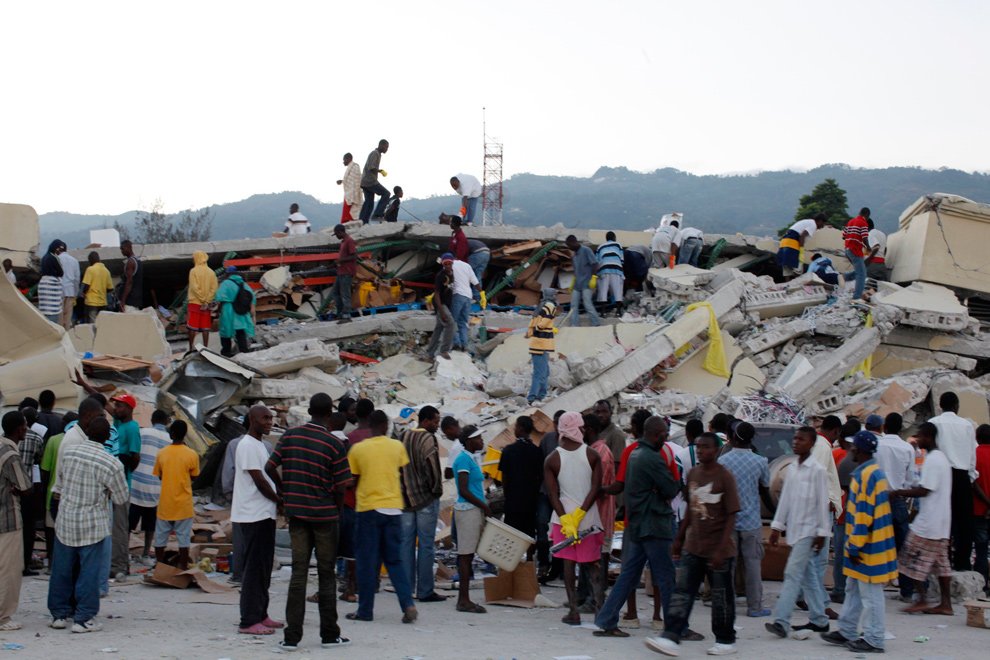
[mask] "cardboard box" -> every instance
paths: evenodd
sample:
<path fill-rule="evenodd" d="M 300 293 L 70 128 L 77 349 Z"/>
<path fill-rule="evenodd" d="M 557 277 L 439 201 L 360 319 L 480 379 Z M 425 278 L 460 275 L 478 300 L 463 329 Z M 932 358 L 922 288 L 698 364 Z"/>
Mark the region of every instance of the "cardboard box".
<path fill-rule="evenodd" d="M 510 572 L 499 570 L 497 577 L 484 578 L 485 598 L 486 603 L 513 607 L 532 608 L 536 606 L 535 599 L 540 594 L 540 590 L 536 575 L 536 567 L 534 562 L 524 562 L 519 564 L 515 570 Z"/>

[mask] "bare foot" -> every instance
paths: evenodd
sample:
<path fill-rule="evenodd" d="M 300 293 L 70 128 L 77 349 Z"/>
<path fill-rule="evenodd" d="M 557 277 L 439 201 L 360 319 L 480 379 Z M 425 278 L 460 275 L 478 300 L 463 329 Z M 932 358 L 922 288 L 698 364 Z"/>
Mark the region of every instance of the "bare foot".
<path fill-rule="evenodd" d="M 926 614 L 945 615 L 953 617 L 954 613 L 951 606 L 946 606 L 940 605 L 935 607 L 929 608 L 924 610 L 925 615 Z"/>
<path fill-rule="evenodd" d="M 930 605 L 924 601 L 920 601 L 900 610 L 903 612 L 911 614 L 916 613 L 922 613 L 929 609 Z"/>

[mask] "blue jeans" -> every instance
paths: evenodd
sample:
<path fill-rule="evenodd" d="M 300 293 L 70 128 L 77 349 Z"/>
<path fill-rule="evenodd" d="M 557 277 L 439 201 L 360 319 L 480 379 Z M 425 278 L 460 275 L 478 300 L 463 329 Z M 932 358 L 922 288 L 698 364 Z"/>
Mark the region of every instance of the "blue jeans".
<path fill-rule="evenodd" d="M 593 326 L 597 326 L 601 325 L 601 321 L 594 306 L 592 290 L 588 288 L 576 289 L 572 292 L 570 312 L 561 325 L 580 325 L 580 314 L 582 301 Z"/>
<path fill-rule="evenodd" d="M 898 497 L 890 497 L 890 504 L 894 530 L 896 551 L 900 553 L 909 530 L 909 516 L 907 502 L 904 498 Z M 903 597 L 909 597 L 913 595 L 914 589 L 914 581 L 900 574 L 898 581 L 900 588 L 900 592 Z"/>
<path fill-rule="evenodd" d="M 410 585 L 401 556 L 401 547 L 402 525 L 401 516 L 386 515 L 375 510 L 357 512 L 356 519 L 356 574 L 358 590 L 358 608 L 356 613 L 359 618 L 371 620 L 373 618 L 375 594 L 380 566 L 384 562 L 391 582 L 403 611 L 414 605 Z"/>
<path fill-rule="evenodd" d="M 855 285 L 853 299 L 859 299 L 862 295 L 865 289 L 866 277 L 866 266 L 864 257 L 854 255 L 850 250 L 846 249 L 844 254 L 854 268 L 843 275 L 846 280 L 855 277 Z"/>
<path fill-rule="evenodd" d="M 471 224 L 475 218 L 479 197 L 469 197 L 466 206 L 466 214 L 464 220 L 464 224 Z"/>
<path fill-rule="evenodd" d="M 682 243 L 678 250 L 677 261 L 678 264 L 688 264 L 697 268 L 703 246 L 703 240 L 696 238 L 689 238 Z"/>
<path fill-rule="evenodd" d="M 990 521 L 984 516 L 974 516 L 973 521 L 973 536 L 975 548 L 975 557 L 974 570 L 981 574 L 984 579 L 984 586 L 985 590 L 990 588 L 990 582 L 988 582 L 988 546 L 990 539 Z"/>
<path fill-rule="evenodd" d="M 832 597 L 840 600 L 844 598 L 845 592 L 846 577 L 843 571 L 843 557 L 845 541 L 845 524 L 836 522 L 833 525 L 832 547 L 835 553 L 832 572 L 833 578 L 833 586 L 831 592 Z"/>
<path fill-rule="evenodd" d="M 645 564 L 649 562 L 655 588 L 660 592 L 663 613 L 665 620 L 669 620 L 669 612 L 675 581 L 675 570 L 671 555 L 671 540 L 650 538 L 633 541 L 628 537 L 624 539 L 622 553 L 622 569 L 616 582 L 595 619 L 595 624 L 606 631 L 617 627 L 621 610 L 630 595 L 637 587 Z"/>
<path fill-rule="evenodd" d="M 712 629 L 717 642 L 723 644 L 735 644 L 736 635 L 734 628 L 735 614 L 735 597 L 732 577 L 734 560 L 727 559 L 718 571 L 710 567 L 709 559 L 682 552 L 673 597 L 670 602 L 669 611 L 664 613 L 666 628 L 661 636 L 679 643 L 681 637 L 687 630 L 692 608 L 700 586 L 707 576 L 711 585 Z"/>
<path fill-rule="evenodd" d="M 828 555 L 828 541 L 817 554 L 812 547 L 813 537 L 808 536 L 798 540 L 792 545 L 785 569 L 783 586 L 774 610 L 774 620 L 788 631 L 790 630 L 790 619 L 793 612 L 799 591 L 803 588 L 809 612 L 809 620 L 818 627 L 829 623 L 825 611 L 824 591 L 819 587 L 821 580 L 818 569 L 818 557 Z"/>
<path fill-rule="evenodd" d="M 404 511 L 401 517 L 402 533 L 402 557 L 405 573 L 409 576 L 410 592 L 415 592 L 417 598 L 421 599 L 433 595 L 435 578 L 435 539 L 439 508 L 439 499 L 416 511 Z"/>
<path fill-rule="evenodd" d="M 105 577 L 110 569 L 103 570 L 103 561 L 104 545 L 109 545 L 109 539 L 85 546 L 75 547 L 64 545 L 56 536 L 54 543 L 54 553 L 48 593 L 48 608 L 53 619 L 73 618 L 75 622 L 84 623 L 94 618 L 99 613 L 99 589 L 101 572 Z M 78 564 L 78 576 L 73 580 L 74 568 Z M 75 609 L 73 612 L 72 603 L 73 596 L 75 601 Z"/>
<path fill-rule="evenodd" d="M 871 584 L 849 577 L 846 584 L 846 596 L 838 623 L 840 633 L 849 640 L 859 639 L 860 620 L 862 615 L 863 639 L 874 647 L 883 649 L 885 637 L 885 606 L 883 592 L 883 584 Z"/>
<path fill-rule="evenodd" d="M 548 353 L 545 352 L 531 355 L 533 370 L 531 385 L 527 398 L 530 401 L 543 399 L 547 394 L 549 371 L 549 357 Z"/>
<path fill-rule="evenodd" d="M 455 348 L 459 348 L 466 349 L 468 345 L 468 325 L 472 300 L 464 295 L 454 294 L 452 298 L 451 312 L 456 326 L 455 334 L 453 343 Z"/>
<path fill-rule="evenodd" d="M 380 183 L 375 182 L 374 186 L 367 187 L 361 186 L 364 196 L 364 201 L 359 216 L 360 220 L 366 225 L 371 217 L 380 219 L 384 217 L 384 213 L 391 196 L 388 190 Z M 376 194 L 381 196 L 376 208 L 374 205 L 374 197 Z M 374 207 L 374 214 L 371 214 Z"/>
<path fill-rule="evenodd" d="M 472 269 L 476 278 L 481 286 L 483 275 L 490 261 L 491 255 L 490 251 L 486 250 L 479 251 L 469 254 L 467 262 Z"/>

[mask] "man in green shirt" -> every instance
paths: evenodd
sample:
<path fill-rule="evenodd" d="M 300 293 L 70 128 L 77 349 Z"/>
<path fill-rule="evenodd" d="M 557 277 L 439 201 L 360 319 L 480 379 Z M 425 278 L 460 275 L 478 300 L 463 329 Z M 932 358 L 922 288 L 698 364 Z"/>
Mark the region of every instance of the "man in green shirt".
<path fill-rule="evenodd" d="M 133 419 L 133 412 L 136 407 L 136 400 L 131 394 L 121 393 L 111 397 L 110 404 L 114 418 L 113 427 L 117 433 L 117 447 L 116 456 L 124 466 L 128 488 L 130 488 L 133 472 L 140 462 L 141 443 L 140 426 Z M 111 572 L 120 580 L 129 573 L 129 506 L 113 506 L 114 521 L 112 539 Z"/>
<path fill-rule="evenodd" d="M 54 528 L 54 517 L 51 510 L 52 493 L 55 481 L 55 474 L 57 469 L 59 448 L 66 432 L 78 423 L 78 413 L 71 411 L 62 415 L 63 432 L 52 436 L 47 440 L 40 465 L 42 476 L 42 481 L 45 485 L 46 490 L 45 509 L 45 532 L 46 556 L 51 558 L 53 554 L 55 533 Z M 51 563 L 49 559 L 49 569 Z"/>

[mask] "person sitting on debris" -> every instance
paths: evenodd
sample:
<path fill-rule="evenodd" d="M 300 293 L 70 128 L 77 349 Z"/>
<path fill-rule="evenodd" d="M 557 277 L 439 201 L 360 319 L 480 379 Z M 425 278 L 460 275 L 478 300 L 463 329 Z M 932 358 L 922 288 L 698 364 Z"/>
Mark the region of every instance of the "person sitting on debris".
<path fill-rule="evenodd" d="M 395 186 L 393 189 L 393 195 L 385 211 L 383 218 L 385 222 L 397 222 L 398 218 L 398 214 L 403 196 L 403 189 L 399 186 Z"/>
<path fill-rule="evenodd" d="M 209 346 L 209 335 L 212 329 L 212 313 L 211 309 L 219 286 L 217 277 L 213 270 L 208 266 L 208 254 L 204 251 L 196 251 L 193 255 L 194 267 L 189 271 L 188 292 L 187 321 L 189 348 L 191 352 L 194 348 L 194 343 L 197 333 L 201 334 L 204 348 Z"/>
<path fill-rule="evenodd" d="M 435 539 L 440 507 L 440 499 L 443 493 L 443 477 L 436 434 L 441 420 L 440 413 L 434 406 L 422 406 L 418 414 L 418 428 L 404 430 L 400 437 L 410 461 L 400 472 L 405 506 L 402 515 L 402 557 L 411 588 L 420 602 L 442 602 L 447 598 L 435 592 Z"/>
<path fill-rule="evenodd" d="M 301 235 L 312 232 L 312 228 L 308 218 L 299 211 L 300 208 L 298 204 L 294 203 L 290 205 L 290 214 L 288 217 L 283 231 L 289 235 Z"/>
<path fill-rule="evenodd" d="M 129 497 L 124 468 L 121 462 L 106 452 L 103 444 L 110 440 L 110 424 L 93 404 L 80 404 L 80 440 L 67 446 L 63 443 L 64 453 L 59 457 L 58 470 L 59 505 L 56 519 L 54 556 L 48 590 L 48 608 L 52 618 L 49 627 L 64 630 L 68 625 L 67 619 L 73 618 L 72 633 L 86 633 L 102 630 L 102 624 L 94 620 L 100 609 L 100 582 L 106 568 L 103 563 L 104 544 L 109 542 L 111 513 L 109 507 L 124 509 Z"/>
<path fill-rule="evenodd" d="M 542 400 L 547 395 L 549 374 L 549 359 L 551 354 L 555 352 L 555 341 L 556 329 L 553 322 L 557 311 L 557 305 L 549 300 L 541 305 L 539 313 L 530 320 L 525 336 L 529 341 L 529 349 L 532 365 L 532 370 L 531 386 L 527 396 L 527 402 L 531 405 L 536 401 Z"/>
<path fill-rule="evenodd" d="M 598 272 L 597 297 L 597 302 L 608 302 L 610 296 L 615 303 L 623 302 L 624 275 L 624 253 L 622 247 L 616 240 L 616 233 L 609 230 L 606 234 L 606 242 L 601 244 L 596 251 L 596 259 L 599 264 Z"/>
<path fill-rule="evenodd" d="M 219 332 L 222 349 L 221 354 L 226 357 L 234 356 L 233 343 L 236 338 L 238 351 L 242 353 L 250 352 L 249 337 L 255 337 L 255 296 L 252 290 L 237 273 L 235 266 L 228 266 L 226 279 L 219 285 L 215 298 L 216 302 L 220 304 Z"/>
<path fill-rule="evenodd" d="M 887 237 L 885 233 L 876 227 L 872 219 L 867 219 L 869 230 L 867 237 L 867 247 L 871 250 L 866 258 L 867 266 L 867 277 L 877 281 L 887 281 L 889 278 L 889 272 L 885 258 L 887 246 Z"/>
<path fill-rule="evenodd" d="M 816 231 L 822 228 L 828 219 L 824 213 L 818 213 L 812 218 L 806 218 L 796 222 L 788 228 L 780 240 L 777 255 L 777 261 L 783 272 L 783 276 L 785 280 L 791 279 L 800 273 L 800 255 L 806 240 L 814 235 Z"/>
<path fill-rule="evenodd" d="M 579 412 L 565 412 L 558 423 L 559 447 L 545 462 L 544 475 L 547 486 L 547 494 L 554 512 L 551 521 L 551 542 L 556 545 L 568 541 L 574 541 L 554 554 L 564 561 L 563 570 L 568 603 L 568 612 L 561 621 L 569 625 L 581 625 L 581 619 L 578 607 L 575 569 L 579 563 L 587 570 L 596 604 L 604 602 L 605 577 L 601 573 L 601 548 L 604 536 L 598 511 L 594 505 L 600 492 L 602 479 L 602 464 L 598 453 L 584 444 L 583 419 Z"/>
<path fill-rule="evenodd" d="M 671 549 L 672 559 L 680 561 L 674 592 L 665 621 L 663 636 L 646 639 L 645 644 L 652 650 L 671 656 L 679 655 L 680 642 L 685 639 L 704 639 L 688 627 L 691 612 L 701 584 L 707 578 L 711 585 L 712 629 L 717 643 L 707 651 L 709 655 L 726 655 L 736 653 L 735 602 L 732 568 L 736 554 L 735 539 L 735 517 L 740 508 L 734 479 L 729 471 L 717 462 L 718 440 L 712 433 L 704 433 L 696 441 L 699 463 L 688 475 L 688 505 L 686 515 Z"/>
<path fill-rule="evenodd" d="M 60 325 L 64 299 L 64 292 L 62 284 L 63 269 L 59 258 L 60 254 L 66 251 L 66 244 L 60 240 L 54 240 L 50 245 L 47 252 L 41 259 L 41 278 L 37 286 L 39 310 L 50 322 Z"/>
<path fill-rule="evenodd" d="M 698 268 L 699 261 L 703 247 L 703 234 L 702 230 L 696 227 L 686 227 L 679 230 L 678 234 L 675 240 L 677 247 L 677 264 L 687 264 Z"/>
<path fill-rule="evenodd" d="M 453 349 L 464 351 L 468 349 L 469 340 L 468 329 L 472 302 L 475 290 L 480 285 L 469 264 L 455 256 L 451 266 L 453 279 L 452 296 L 452 314 L 456 327 Z M 441 259 L 447 259 L 453 256 L 448 252 L 443 255 Z"/>
<path fill-rule="evenodd" d="M 582 302 L 593 326 L 601 326 L 601 321 L 593 302 L 592 290 L 595 285 L 593 281 L 599 268 L 595 255 L 590 248 L 579 243 L 576 236 L 572 234 L 566 238 L 566 244 L 573 254 L 572 261 L 574 272 L 574 281 L 571 299 L 571 308 L 562 325 L 570 325 L 579 326 Z"/>
<path fill-rule="evenodd" d="M 865 259 L 869 251 L 868 244 L 870 209 L 863 206 L 858 216 L 848 221 L 842 233 L 846 257 L 852 266 L 852 270 L 844 274 L 846 281 L 855 280 L 855 286 L 853 294 L 853 300 L 861 299 L 865 289 L 867 273 Z"/>
<path fill-rule="evenodd" d="M 837 630 L 820 634 L 824 641 L 863 653 L 878 653 L 883 651 L 885 642 L 885 606 L 883 592 L 884 585 L 897 577 L 897 562 L 887 479 L 874 458 L 878 442 L 874 434 L 864 430 L 854 434 L 852 455 L 859 464 L 851 476 L 846 512 L 846 538 L 843 553 L 843 569 L 846 576 L 846 592 Z"/>
<path fill-rule="evenodd" d="M 665 268 L 672 267 L 676 261 L 679 242 L 679 222 L 675 220 L 666 225 L 662 225 L 655 231 L 651 241 L 651 248 L 653 256 L 653 261 L 652 266 L 655 268 Z"/>
<path fill-rule="evenodd" d="M 280 648 L 289 651 L 296 650 L 302 637 L 306 605 L 306 591 L 311 557 L 315 550 L 319 590 L 317 598 L 320 615 L 320 635 L 323 648 L 334 648 L 348 645 L 350 640 L 343 638 L 338 624 L 335 594 L 339 512 L 344 490 L 352 480 L 348 465 L 346 446 L 335 437 L 328 428 L 333 410 L 332 398 L 323 392 L 311 396 L 309 407 L 310 421 L 304 425 L 287 430 L 266 463 L 265 471 L 282 494 L 292 547 L 292 569 L 286 606 L 286 626 Z"/>
<path fill-rule="evenodd" d="M 353 280 L 357 272 L 357 248 L 355 240 L 347 233 L 346 228 L 343 224 L 339 224 L 334 227 L 334 235 L 340 242 L 338 253 L 336 276 L 331 292 L 334 300 L 338 323 L 351 323 L 351 299 Z"/>
<path fill-rule="evenodd" d="M 21 624 L 10 619 L 18 608 L 23 573 L 29 567 L 23 563 L 23 532 L 21 528 L 24 522 L 17 512 L 22 506 L 21 497 L 30 494 L 32 489 L 31 472 L 24 469 L 18 446 L 24 440 L 28 427 L 24 415 L 17 411 L 10 411 L 3 416 L 2 423 L 3 436 L 0 440 L 0 511 L 3 515 L 0 521 L 0 554 L 4 559 L 0 573 L 0 633 L 21 629 Z M 33 529 L 30 536 L 34 537 Z"/>
<path fill-rule="evenodd" d="M 401 486 L 400 470 L 410 462 L 404 444 L 388 436 L 389 416 L 381 410 L 376 410 L 368 417 L 373 436 L 350 448 L 347 458 L 356 484 L 357 535 L 356 540 L 358 594 L 358 610 L 346 615 L 347 620 L 372 621 L 380 567 L 384 564 L 403 613 L 402 623 L 410 624 L 416 621 L 418 613 L 413 600 L 410 583 L 401 556 L 401 514 L 404 504 Z"/>
<path fill-rule="evenodd" d="M 343 187 L 344 197 L 342 207 L 341 223 L 346 223 L 354 220 L 358 220 L 363 202 L 363 195 L 361 187 L 361 181 L 362 175 L 360 166 L 354 161 L 351 153 L 345 153 L 343 157 L 343 163 L 346 169 L 342 179 L 335 182 Z"/>
<path fill-rule="evenodd" d="M 914 579 L 918 600 L 902 611 L 909 613 L 921 612 L 931 614 L 953 615 L 950 584 L 952 569 L 948 562 L 951 519 L 951 492 L 952 482 L 951 467 L 945 454 L 937 448 L 937 429 L 934 424 L 927 422 L 920 426 L 916 435 L 919 448 L 926 452 L 921 472 L 921 479 L 917 486 L 892 489 L 891 496 L 899 498 L 920 498 L 919 512 L 910 524 L 910 528 L 902 550 L 898 551 L 899 569 L 902 578 Z M 938 580 L 941 596 L 941 602 L 933 607 L 926 600 L 928 579 L 933 576 Z"/>
<path fill-rule="evenodd" d="M 532 440 L 534 425 L 531 417 L 522 415 L 516 418 L 513 430 L 516 441 L 504 448 L 500 457 L 498 468 L 502 475 L 501 480 L 505 497 L 504 522 L 514 528 L 531 537 L 536 536 L 537 516 L 540 487 L 542 483 L 544 458 L 541 450 Z M 527 561 L 532 561 L 536 547 L 532 544 L 527 551 Z"/>
<path fill-rule="evenodd" d="M 155 554 L 158 562 L 165 563 L 165 551 L 169 534 L 175 532 L 179 553 L 176 565 L 181 570 L 187 570 L 189 563 L 189 551 L 194 517 L 192 479 L 200 474 L 198 454 L 184 444 L 189 427 L 183 420 L 176 420 L 170 426 L 168 432 L 171 443 L 158 452 L 153 468 L 153 474 L 161 480 L 161 494 L 159 499 L 155 529 Z"/>
<path fill-rule="evenodd" d="M 450 220 L 451 236 L 448 247 L 448 252 L 452 254 L 456 260 L 467 262 L 470 253 L 470 248 L 468 244 L 468 240 L 462 228 L 462 220 L 456 216 L 452 216 Z"/>
<path fill-rule="evenodd" d="M 663 602 L 664 610 L 669 610 L 675 579 L 675 571 L 670 547 L 673 536 L 673 513 L 669 501 L 679 490 L 677 480 L 665 466 L 661 457 L 661 449 L 666 441 L 668 430 L 662 418 L 650 415 L 645 411 L 636 411 L 637 419 L 647 418 L 641 424 L 642 436 L 635 445 L 635 449 L 625 456 L 623 483 L 629 481 L 623 489 L 626 502 L 626 525 L 623 539 L 621 571 L 612 590 L 595 619 L 595 623 L 600 629 L 594 635 L 605 637 L 628 637 L 619 627 L 639 627 L 639 621 L 633 604 L 632 617 L 627 614 L 620 624 L 619 613 L 623 603 L 634 596 L 645 565 L 649 563 L 654 586 L 655 603 Z M 659 615 L 653 618 L 659 622 Z"/>
<path fill-rule="evenodd" d="M 774 611 L 774 621 L 765 624 L 766 630 L 781 638 L 786 638 L 792 628 L 790 622 L 798 594 L 803 584 L 809 612 L 809 623 L 797 626 L 792 630 L 810 630 L 814 632 L 829 632 L 829 620 L 825 612 L 824 592 L 818 586 L 820 578 L 814 556 L 821 553 L 828 554 L 828 542 L 832 520 L 829 514 L 829 503 L 825 469 L 810 457 L 816 438 L 816 431 L 811 427 L 804 426 L 797 430 L 793 438 L 793 449 L 798 460 L 789 469 L 771 526 L 770 545 L 777 548 L 783 531 L 790 550 L 784 573 L 784 583 Z"/>
<path fill-rule="evenodd" d="M 264 471 L 270 455 L 262 442 L 263 437 L 272 431 L 273 413 L 264 404 L 256 404 L 248 411 L 248 432 L 241 437 L 235 453 L 235 472 L 233 498 L 231 509 L 231 521 L 240 525 L 243 563 L 240 599 L 240 614 L 239 633 L 253 635 L 271 635 L 285 624 L 270 618 L 268 610 L 270 585 L 275 545 L 275 524 L 277 512 L 282 509 L 283 501 L 275 483 Z"/>
<path fill-rule="evenodd" d="M 840 283 L 840 274 L 834 269 L 831 259 L 825 257 L 819 253 L 814 253 L 811 258 L 811 262 L 808 267 L 808 272 L 813 274 L 827 284 L 833 286 L 838 286 Z M 846 280 L 842 278 L 843 283 Z"/>
<path fill-rule="evenodd" d="M 459 174 L 450 178 L 449 183 L 454 190 L 461 198 L 461 206 L 460 213 L 464 220 L 464 224 L 469 225 L 473 224 L 476 213 L 478 201 L 482 194 L 483 190 L 481 182 L 474 176 L 467 174 Z"/>
<path fill-rule="evenodd" d="M 434 292 L 432 298 L 432 303 L 436 318 L 435 325 L 426 349 L 426 354 L 429 362 L 433 361 L 438 355 L 447 360 L 451 359 L 449 352 L 453 345 L 455 325 L 451 310 L 453 299 L 453 259 L 449 252 L 440 258 L 441 268 L 434 279 Z"/>
<path fill-rule="evenodd" d="M 131 498 L 130 502 L 128 528 L 131 533 L 140 527 L 145 535 L 145 544 L 142 559 L 146 564 L 152 559 L 151 550 L 156 528 L 157 507 L 160 500 L 161 480 L 153 473 L 158 453 L 170 443 L 170 437 L 168 432 L 169 416 L 165 411 L 156 408 L 151 417 L 152 427 L 140 429 L 141 445 L 141 453 L 139 463 L 132 475 Z"/>
<path fill-rule="evenodd" d="M 457 500 L 454 506 L 454 519 L 457 531 L 458 579 L 458 598 L 456 606 L 457 611 L 469 613 L 486 613 L 486 609 L 470 600 L 470 583 L 473 577 L 472 563 L 478 546 L 486 518 L 492 515 L 485 496 L 484 485 L 484 475 L 475 457 L 485 447 L 481 432 L 477 427 L 470 425 L 462 429 L 461 442 L 464 448 L 456 457 L 453 464 L 453 470 L 456 476 Z"/>
<path fill-rule="evenodd" d="M 99 312 L 104 311 L 107 307 L 107 293 L 113 290 L 113 282 L 109 271 L 100 259 L 99 252 L 91 251 L 88 256 L 88 265 L 83 276 L 81 290 L 84 300 L 86 323 L 94 323 Z"/>

